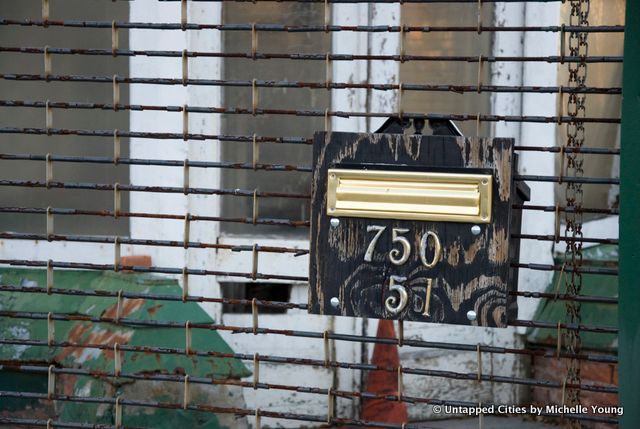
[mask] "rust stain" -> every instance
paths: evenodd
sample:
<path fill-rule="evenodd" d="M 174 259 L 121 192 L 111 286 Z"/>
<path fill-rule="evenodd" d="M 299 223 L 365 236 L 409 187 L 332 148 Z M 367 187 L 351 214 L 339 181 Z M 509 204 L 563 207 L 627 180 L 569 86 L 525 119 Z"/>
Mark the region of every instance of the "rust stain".
<path fill-rule="evenodd" d="M 138 310 L 144 305 L 145 301 L 144 299 L 129 299 L 123 298 L 122 303 L 120 317 L 123 318 L 127 317 L 133 313 Z M 111 307 L 107 308 L 102 315 L 102 317 L 109 318 L 117 318 L 117 303 L 114 303 Z"/>
<path fill-rule="evenodd" d="M 508 240 L 506 230 L 502 228 L 495 229 L 490 241 L 488 251 L 490 261 L 497 264 L 506 262 L 508 257 Z"/>
<path fill-rule="evenodd" d="M 83 345 L 90 344 L 98 344 L 112 346 L 116 344 L 127 344 L 133 335 L 134 331 L 129 331 L 125 332 L 121 331 L 113 332 L 102 329 L 89 323 L 82 323 L 73 327 L 69 333 L 68 338 L 69 342 Z M 113 359 L 114 354 L 112 349 L 105 349 L 101 350 L 93 349 L 88 349 L 84 347 L 66 347 L 60 354 L 56 356 L 56 359 L 61 362 L 68 357 L 73 357 L 77 363 L 81 364 L 87 359 L 91 357 L 93 352 L 96 355 L 100 353 L 106 358 Z M 84 335 L 91 330 L 91 332 L 83 339 Z"/>
<path fill-rule="evenodd" d="M 146 310 L 150 315 L 154 315 L 163 305 L 161 304 L 160 304 L 150 307 Z"/>
<path fill-rule="evenodd" d="M 465 264 L 471 264 L 474 260 L 479 250 L 483 247 L 484 241 L 484 237 L 480 237 L 473 242 L 469 247 L 469 248 L 464 251 L 464 260 Z"/>
<path fill-rule="evenodd" d="M 453 266 L 457 266 L 460 260 L 460 251 L 461 247 L 459 242 L 455 241 L 452 245 L 448 247 L 446 252 L 449 265 Z"/>
<path fill-rule="evenodd" d="M 61 378 L 60 383 L 56 383 L 62 386 L 62 394 L 68 396 L 72 396 L 75 394 L 74 390 L 78 377 L 77 375 L 71 374 L 61 374 L 57 377 Z"/>
<path fill-rule="evenodd" d="M 123 332 L 124 331 L 111 332 L 107 330 L 96 331 L 94 330 L 87 338 L 87 343 L 96 344 L 105 344 L 111 346 L 118 344 L 127 344 L 133 335 L 133 331 Z M 108 359 L 114 359 L 114 352 L 112 348 L 102 350 L 104 357 Z"/>
<path fill-rule="evenodd" d="M 89 331 L 92 326 L 92 323 L 79 323 L 75 325 L 69 332 L 67 340 L 71 343 L 79 343 L 84 344 L 82 338 L 85 333 Z M 66 347 L 62 349 L 62 352 L 57 355 L 55 359 L 59 362 L 63 362 L 66 358 L 72 354 L 77 352 L 79 357 L 82 352 L 83 348 L 79 347 Z"/>

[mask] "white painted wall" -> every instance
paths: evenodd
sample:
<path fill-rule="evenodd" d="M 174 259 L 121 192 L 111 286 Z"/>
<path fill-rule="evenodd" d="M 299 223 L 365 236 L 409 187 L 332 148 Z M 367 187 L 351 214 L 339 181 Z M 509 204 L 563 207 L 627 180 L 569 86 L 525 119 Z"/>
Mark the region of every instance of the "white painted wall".
<path fill-rule="evenodd" d="M 525 146 L 555 146 L 556 132 L 561 129 L 555 124 L 522 123 L 519 144 Z M 558 84 L 558 64 L 539 62 L 527 62 L 523 68 L 523 85 L 532 86 L 554 86 Z M 524 56 L 556 55 L 559 50 L 559 37 L 555 32 L 527 32 L 524 36 Z M 522 115 L 557 116 L 557 94 L 541 94 L 527 93 L 522 95 Z M 543 152 L 523 151 L 520 155 L 520 173 L 531 175 L 555 175 L 555 163 L 553 158 Z M 548 3 L 546 4 L 527 4 L 525 11 L 525 26 L 543 25 L 560 25 L 560 3 Z M 554 234 L 554 214 L 536 211 L 523 211 L 522 226 L 522 234 Z M 552 243 L 532 240 L 524 240 L 521 246 L 520 260 L 525 263 L 530 262 L 545 264 L 552 264 Z M 553 272 L 520 270 L 518 290 L 541 291 L 551 280 Z M 529 182 L 532 198 L 531 204 L 542 205 L 554 205 L 554 183 Z M 523 319 L 532 319 L 537 300 L 519 298 L 519 317 Z"/>
<path fill-rule="evenodd" d="M 130 139 L 130 157 L 135 158 L 167 159 L 180 160 L 189 157 L 189 146 L 181 140 Z M 134 212 L 165 213 L 186 213 L 188 209 L 188 197 L 181 194 L 142 193 L 130 193 L 130 210 Z M 134 29 L 130 31 L 130 49 L 169 50 L 181 51 L 187 47 L 187 33 L 183 32 Z M 189 102 L 187 88 L 180 86 L 142 85 L 132 85 L 130 91 L 130 104 L 182 105 Z M 135 56 L 130 58 L 130 74 L 134 76 L 175 78 L 182 75 L 181 58 Z M 175 2 L 157 2 L 149 0 L 130 2 L 130 20 L 134 22 L 180 22 L 180 4 Z M 182 133 L 182 115 L 178 113 L 144 111 L 130 113 L 130 129 L 141 131 L 161 131 Z M 130 233 L 132 237 L 183 240 L 181 222 L 156 219 L 130 218 Z M 152 166 L 130 166 L 130 183 L 142 185 L 182 186 L 182 169 Z M 137 249 L 152 257 L 153 264 L 159 266 L 183 266 L 185 261 L 185 250 L 178 248 L 147 247 Z"/>
<path fill-rule="evenodd" d="M 369 33 L 369 41 L 370 45 L 368 51 L 370 55 L 400 55 L 400 33 L 381 32 Z M 374 25 L 396 26 L 401 24 L 401 6 L 397 4 L 374 3 L 370 5 L 369 16 L 369 25 Z M 371 83 L 390 84 L 399 84 L 399 61 L 370 61 L 369 79 Z M 397 115 L 399 109 L 398 102 L 399 91 L 374 91 L 370 92 L 369 112 L 384 112 Z M 368 125 L 369 132 L 373 132 L 383 124 L 386 118 L 370 118 Z"/>

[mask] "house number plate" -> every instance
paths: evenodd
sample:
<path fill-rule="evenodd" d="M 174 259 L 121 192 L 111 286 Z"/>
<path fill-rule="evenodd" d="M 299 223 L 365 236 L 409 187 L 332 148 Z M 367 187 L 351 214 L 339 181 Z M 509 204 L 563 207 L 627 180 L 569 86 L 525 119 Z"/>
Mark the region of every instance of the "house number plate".
<path fill-rule="evenodd" d="M 316 133 L 314 144 L 314 171 L 312 189 L 309 313 L 498 327 L 506 327 L 508 318 L 516 315 L 517 307 L 507 292 L 517 284 L 517 269 L 511 267 L 511 261 L 517 261 L 519 242 L 511 237 L 520 227 L 520 215 L 511 207 L 526 198 L 517 192 L 513 180 L 515 164 L 512 139 L 470 139 L 462 137 L 385 134 L 340 133 Z"/>

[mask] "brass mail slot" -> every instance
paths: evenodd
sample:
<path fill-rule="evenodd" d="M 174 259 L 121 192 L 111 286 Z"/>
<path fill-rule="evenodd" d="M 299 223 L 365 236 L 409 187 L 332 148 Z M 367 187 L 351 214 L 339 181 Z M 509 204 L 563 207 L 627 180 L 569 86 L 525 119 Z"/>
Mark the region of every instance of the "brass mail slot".
<path fill-rule="evenodd" d="M 337 169 L 329 169 L 328 174 L 327 205 L 327 215 L 334 216 L 456 222 L 487 223 L 491 222 L 492 176 L 484 174 L 470 174 L 369 170 Z"/>

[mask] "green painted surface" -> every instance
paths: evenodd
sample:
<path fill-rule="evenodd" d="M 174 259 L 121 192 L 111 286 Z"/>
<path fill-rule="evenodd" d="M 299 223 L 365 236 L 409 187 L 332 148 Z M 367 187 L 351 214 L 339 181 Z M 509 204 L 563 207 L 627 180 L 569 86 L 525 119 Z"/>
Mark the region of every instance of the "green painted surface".
<path fill-rule="evenodd" d="M 640 254 L 640 230 L 638 225 L 640 218 L 640 169 L 637 165 L 640 161 L 640 2 L 636 0 L 627 0 L 626 7 L 624 56 L 623 75 L 623 96 L 621 138 L 621 161 L 620 172 L 621 176 L 620 211 L 620 297 L 619 312 L 620 332 L 619 359 L 620 403 L 625 409 L 619 425 L 624 429 L 633 429 L 640 428 L 640 355 Z"/>
<path fill-rule="evenodd" d="M 171 328 L 139 327 L 82 321 L 55 321 L 55 340 L 77 343 L 124 344 L 185 349 L 185 327 Z M 122 373 L 164 373 L 216 378 L 241 378 L 251 375 L 243 363 L 236 359 L 170 354 L 122 352 Z M 142 274 L 57 270 L 54 275 L 54 287 L 66 289 L 79 289 L 181 296 L 181 288 L 176 280 Z M 79 296 L 54 294 L 0 292 L 0 310 L 9 311 L 74 314 L 92 316 L 115 317 L 117 304 L 116 297 Z M 114 359 L 112 350 L 14 345 L 4 345 L 0 346 L 0 359 L 59 364 L 68 367 L 78 367 L 114 372 Z M 126 319 L 202 323 L 214 323 L 197 303 L 146 299 L 122 299 L 121 317 Z M 188 427 L 212 429 L 221 427 L 215 414 L 197 412 L 141 408 L 141 412 L 130 412 L 124 421 L 130 425 L 148 423 L 150 419 L 162 423 L 159 427 Z M 12 319 L 0 318 L 0 338 L 47 340 L 47 320 Z M 131 392 L 131 383 L 83 376 L 74 379 L 73 394 L 113 397 L 117 393 L 127 396 L 123 385 Z M 100 405 L 66 403 L 60 417 L 65 421 L 109 423 L 113 420 L 110 410 L 100 409 Z M 42 287 L 46 286 L 46 270 L 0 268 L 0 283 L 7 285 Z M 192 329 L 192 346 L 194 350 L 234 353 L 215 330 Z M 5 385 L 22 390 L 46 392 L 46 374 L 43 381 L 26 383 L 23 374 L 0 371 L 0 381 Z M 149 399 L 160 400 L 169 394 L 175 403 L 183 386 L 178 383 L 135 382 L 141 386 L 146 383 Z M 194 391 L 193 400 L 203 403 L 215 401 L 216 397 L 208 397 L 206 391 Z M 0 404 L 0 411 L 17 405 L 12 400 L 12 404 Z M 169 385 L 175 392 L 163 388 Z"/>
<path fill-rule="evenodd" d="M 616 305 L 608 304 L 582 302 L 581 307 L 581 319 L 583 324 L 614 327 L 618 325 L 618 311 Z M 584 274 L 581 295 L 616 297 L 618 290 L 618 278 L 614 276 L 608 276 Z M 583 267 L 617 267 L 618 255 L 618 247 L 611 245 L 599 245 L 583 249 Z M 540 304 L 533 319 L 535 320 L 555 323 L 566 321 L 566 300 L 540 300 Z M 618 346 L 617 335 L 582 331 L 580 335 L 583 349 L 588 349 L 615 352 Z M 535 328 L 528 331 L 527 340 L 532 343 L 553 345 L 557 345 L 557 329 L 545 329 Z M 556 272 L 551 283 L 544 292 L 555 293 L 560 273 Z M 561 279 L 559 293 L 565 293 L 565 282 L 567 278 L 566 273 Z M 560 266 L 565 260 L 560 257 L 554 262 Z"/>

